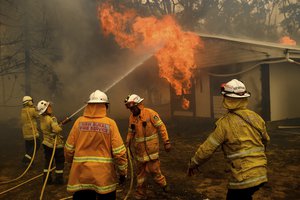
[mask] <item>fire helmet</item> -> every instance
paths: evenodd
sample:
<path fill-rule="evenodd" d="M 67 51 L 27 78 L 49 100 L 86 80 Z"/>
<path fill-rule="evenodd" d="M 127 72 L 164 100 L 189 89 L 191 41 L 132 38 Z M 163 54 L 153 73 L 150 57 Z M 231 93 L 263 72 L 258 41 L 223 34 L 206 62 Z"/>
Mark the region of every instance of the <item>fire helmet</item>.
<path fill-rule="evenodd" d="M 86 103 L 107 103 L 108 105 L 109 101 L 107 95 L 103 92 L 99 90 L 94 91 L 96 92 L 91 93 L 90 98 L 89 96 L 89 101 Z"/>
<path fill-rule="evenodd" d="M 143 98 L 142 98 L 139 96 L 135 94 L 130 94 L 132 95 L 128 95 L 126 99 L 125 98 L 124 102 L 127 108 L 130 108 L 137 105 L 143 101 L 145 99 Z"/>
<path fill-rule="evenodd" d="M 245 98 L 250 97 L 250 93 L 246 90 L 246 86 L 240 81 L 236 79 L 232 79 L 232 80 L 228 82 L 221 85 L 221 94 L 224 96 L 235 98 Z"/>
<path fill-rule="evenodd" d="M 47 109 L 50 104 L 51 103 L 44 100 L 40 100 L 42 101 L 39 101 L 37 105 L 37 109 L 40 115 L 42 115 Z"/>
<path fill-rule="evenodd" d="M 28 103 L 29 101 L 33 101 L 32 97 L 28 96 L 24 96 L 22 102 L 23 100 L 23 105 Z"/>

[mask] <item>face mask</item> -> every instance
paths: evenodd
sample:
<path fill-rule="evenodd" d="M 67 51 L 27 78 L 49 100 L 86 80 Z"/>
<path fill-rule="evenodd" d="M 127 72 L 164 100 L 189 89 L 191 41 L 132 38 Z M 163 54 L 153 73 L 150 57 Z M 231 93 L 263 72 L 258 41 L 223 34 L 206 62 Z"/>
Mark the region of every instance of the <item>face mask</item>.
<path fill-rule="evenodd" d="M 130 109 L 131 113 L 132 111 L 133 116 L 138 116 L 139 115 L 141 110 L 136 106 L 135 106 L 131 108 Z"/>

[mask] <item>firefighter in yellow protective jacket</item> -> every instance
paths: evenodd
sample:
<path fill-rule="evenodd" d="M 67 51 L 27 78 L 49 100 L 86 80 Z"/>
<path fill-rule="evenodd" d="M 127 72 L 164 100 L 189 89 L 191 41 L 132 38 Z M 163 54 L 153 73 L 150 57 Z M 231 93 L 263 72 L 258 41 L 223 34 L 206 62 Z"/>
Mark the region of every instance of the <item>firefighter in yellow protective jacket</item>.
<path fill-rule="evenodd" d="M 128 95 L 128 96 L 125 100 L 125 105 L 131 112 L 129 119 L 129 128 L 126 141 L 126 145 L 128 146 L 132 143 L 134 147 L 135 152 L 135 156 L 137 167 L 137 186 L 135 194 L 135 199 L 142 199 L 146 198 L 145 184 L 144 183 L 148 172 L 153 176 L 155 182 L 162 187 L 164 192 L 168 192 L 169 188 L 167 184 L 165 176 L 161 172 L 160 168 L 159 153 L 159 134 L 160 132 L 163 141 L 165 150 L 168 152 L 170 151 L 171 147 L 166 127 L 162 121 L 157 113 L 151 109 L 147 108 L 142 104 L 143 98 L 140 98 L 137 94 Z"/>
<path fill-rule="evenodd" d="M 65 157 L 67 162 L 72 163 L 68 182 L 67 191 L 73 193 L 73 199 L 81 199 L 85 200 L 94 199 L 103 199 L 112 200 L 116 199 L 116 188 L 118 183 L 117 178 L 119 173 L 119 183 L 123 185 L 127 172 L 127 162 L 126 149 L 118 129 L 116 122 L 112 119 L 106 116 L 106 112 L 108 108 L 109 101 L 107 95 L 99 90 L 97 90 L 91 94 L 83 115 L 76 120 L 71 130 L 65 145 Z"/>
<path fill-rule="evenodd" d="M 54 161 L 55 163 L 55 177 L 54 184 L 60 185 L 64 184 L 63 176 L 64 164 L 65 160 L 64 155 L 64 149 L 63 151 L 64 143 L 62 133 L 62 129 L 60 125 L 59 125 L 55 116 L 53 116 L 52 106 L 49 101 L 41 100 L 37 106 L 40 116 L 41 114 L 40 121 L 40 127 L 43 134 L 43 142 L 45 162 L 44 165 L 44 173 L 43 180 L 45 181 L 46 176 L 48 171 L 49 164 L 51 160 L 52 153 L 55 147 Z M 49 175 L 47 183 L 51 184 L 53 183 L 51 173 Z M 56 142 L 56 146 L 54 146 L 55 138 L 57 138 Z"/>
<path fill-rule="evenodd" d="M 40 146 L 40 142 L 39 133 L 37 127 L 37 120 L 39 117 L 39 115 L 33 104 L 33 100 L 32 97 L 28 96 L 24 96 L 23 99 L 23 107 L 21 111 L 21 117 L 22 129 L 23 137 L 25 141 L 25 151 L 26 153 L 22 161 L 22 162 L 26 164 L 30 162 L 32 158 L 34 150 L 34 136 L 36 140 L 36 151 L 38 150 Z"/>
<path fill-rule="evenodd" d="M 251 94 L 246 91 L 245 85 L 239 80 L 234 79 L 222 85 L 223 102 L 223 106 L 228 109 L 228 113 L 217 121 L 215 130 L 211 133 L 207 139 L 198 149 L 193 157 L 191 158 L 188 169 L 188 175 L 193 175 L 200 165 L 204 163 L 216 150 L 220 146 L 221 146 L 225 156 L 227 158 L 231 173 L 228 184 L 227 200 L 251 200 L 253 195 L 263 184 L 267 182 L 267 159 L 265 153 L 266 146 L 270 139 L 267 133 L 264 120 L 257 114 L 247 108 L 248 98 Z"/>

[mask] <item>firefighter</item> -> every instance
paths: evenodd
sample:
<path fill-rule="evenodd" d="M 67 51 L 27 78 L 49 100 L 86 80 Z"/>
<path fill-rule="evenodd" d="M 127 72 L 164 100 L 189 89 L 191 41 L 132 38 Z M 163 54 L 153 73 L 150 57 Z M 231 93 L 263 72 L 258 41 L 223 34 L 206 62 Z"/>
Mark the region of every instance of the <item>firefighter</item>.
<path fill-rule="evenodd" d="M 41 114 L 40 121 L 40 127 L 43 134 L 43 140 L 42 145 L 43 143 L 45 161 L 44 166 L 44 173 L 43 180 L 45 181 L 48 169 L 54 148 L 55 148 L 54 160 L 55 160 L 55 179 L 53 182 L 51 174 L 49 175 L 47 183 L 50 184 L 54 183 L 60 185 L 64 184 L 63 174 L 65 157 L 64 159 L 64 149 L 63 151 L 64 143 L 62 133 L 62 129 L 53 113 L 52 106 L 50 102 L 41 99 L 37 106 L 40 116 Z M 55 140 L 57 136 L 56 146 L 54 146 Z"/>
<path fill-rule="evenodd" d="M 28 96 L 24 96 L 23 99 L 23 107 L 21 111 L 21 117 L 22 129 L 23 137 L 25 141 L 25 155 L 22 161 L 24 164 L 28 164 L 31 160 L 33 155 L 34 149 L 34 136 L 36 139 L 36 151 L 38 150 L 40 146 L 40 142 L 39 133 L 37 127 L 37 120 L 39 117 L 39 115 L 33 104 L 33 100 L 32 97 Z"/>
<path fill-rule="evenodd" d="M 270 139 L 267 133 L 264 120 L 256 113 L 248 109 L 247 110 L 248 98 L 251 94 L 247 92 L 245 86 L 240 80 L 234 79 L 222 85 L 223 105 L 228 111 L 225 115 L 216 122 L 216 128 L 209 136 L 204 143 L 200 145 L 198 149 L 190 161 L 188 167 L 188 175 L 191 176 L 197 171 L 199 166 L 205 162 L 216 150 L 220 145 L 228 162 L 231 173 L 228 184 L 227 200 L 236 200 L 240 199 L 247 200 L 251 200 L 253 195 L 263 184 L 267 182 L 267 159 L 265 153 L 266 146 Z"/>
<path fill-rule="evenodd" d="M 134 146 L 136 163 L 137 165 L 137 185 L 135 195 L 135 199 L 145 199 L 146 195 L 145 182 L 146 176 L 149 172 L 153 177 L 155 182 L 162 187 L 164 192 L 168 192 L 169 188 L 167 184 L 165 176 L 161 172 L 160 168 L 159 153 L 159 137 L 158 133 L 160 133 L 164 144 L 164 148 L 166 152 L 170 152 L 171 146 L 168 134 L 166 127 L 161 119 L 157 113 L 151 109 L 144 107 L 143 102 L 144 99 L 139 96 L 135 94 L 130 94 L 125 100 L 125 105 L 131 112 L 129 119 L 129 127 L 126 142 L 126 146 L 131 146 L 131 144 Z"/>
<path fill-rule="evenodd" d="M 127 173 L 127 162 L 126 149 L 118 129 L 116 122 L 112 119 L 106 116 L 109 103 L 107 95 L 104 92 L 97 90 L 91 94 L 87 105 L 82 116 L 76 120 L 71 130 L 65 145 L 65 157 L 67 162 L 72 163 L 67 187 L 67 191 L 73 193 L 73 199 L 77 200 L 82 199 L 86 200 L 93 199 L 101 199 L 112 200 L 116 199 L 116 188 L 118 183 L 117 179 L 119 174 L 119 184 L 124 184 Z"/>

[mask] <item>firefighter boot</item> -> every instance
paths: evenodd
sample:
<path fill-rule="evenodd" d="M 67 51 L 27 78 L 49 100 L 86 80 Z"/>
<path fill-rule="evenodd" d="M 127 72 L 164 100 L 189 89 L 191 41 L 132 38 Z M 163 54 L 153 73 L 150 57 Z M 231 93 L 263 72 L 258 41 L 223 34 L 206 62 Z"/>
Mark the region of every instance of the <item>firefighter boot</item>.
<path fill-rule="evenodd" d="M 48 177 L 47 184 L 49 185 L 53 184 L 51 173 L 50 173 Z M 43 177 L 43 184 L 45 182 L 47 174 L 48 173 L 44 172 Z"/>
<path fill-rule="evenodd" d="M 65 184 L 64 183 L 63 175 L 61 172 L 60 174 L 56 174 L 56 175 L 55 179 L 54 184 L 61 185 Z"/>
<path fill-rule="evenodd" d="M 144 185 L 139 185 L 141 186 L 137 186 L 134 197 L 135 197 L 136 200 L 143 200 L 147 199 L 146 193 L 146 189 Z"/>
<path fill-rule="evenodd" d="M 162 188 L 165 193 L 169 193 L 170 192 L 170 188 L 168 184 L 162 187 Z"/>

